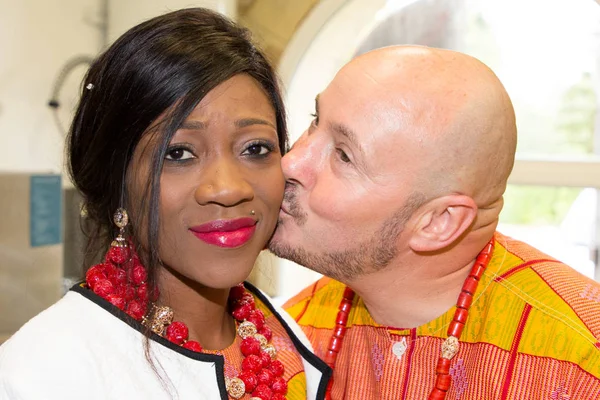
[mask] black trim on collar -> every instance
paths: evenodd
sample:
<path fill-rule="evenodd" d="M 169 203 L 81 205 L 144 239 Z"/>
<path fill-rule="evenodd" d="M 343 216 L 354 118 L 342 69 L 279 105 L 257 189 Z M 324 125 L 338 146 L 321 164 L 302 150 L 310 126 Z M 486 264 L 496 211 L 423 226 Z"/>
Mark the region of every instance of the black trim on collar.
<path fill-rule="evenodd" d="M 331 378 L 333 372 L 331 368 L 304 345 L 298 338 L 294 332 L 267 298 L 254 286 L 248 282 L 244 282 L 244 286 L 257 297 L 272 313 L 283 327 L 297 350 L 301 355 L 305 359 L 314 367 L 323 374 L 318 387 L 316 399 L 324 399 L 328 382 Z M 200 353 L 189 350 L 177 345 L 166 339 L 152 332 L 148 338 L 184 356 L 198 361 L 215 363 L 216 371 L 216 377 L 219 388 L 221 399 L 228 400 L 224 377 L 224 357 L 219 355 Z M 142 324 L 117 307 L 94 293 L 90 289 L 83 287 L 84 283 L 80 282 L 72 287 L 71 290 L 80 294 L 113 315 L 117 318 L 145 336 L 146 329 Z"/>
<path fill-rule="evenodd" d="M 305 359 L 318 370 L 323 374 L 318 389 L 316 399 L 324 399 L 325 397 L 327 385 L 332 375 L 333 371 L 324 361 L 319 358 L 301 342 L 293 331 L 267 298 L 254 286 L 248 282 L 244 282 L 244 286 L 261 300 L 273 314 L 284 328 L 298 351 L 302 356 Z"/>
<path fill-rule="evenodd" d="M 152 332 L 148 338 L 184 356 L 198 361 L 214 363 L 216 368 L 216 377 L 221 397 L 222 400 L 229 400 L 224 378 L 224 357 L 219 355 L 195 352 L 177 345 L 166 339 Z M 109 302 L 94 293 L 90 289 L 83 287 L 83 281 L 72 287 L 70 290 L 78 293 L 113 315 L 117 318 L 142 334 L 145 335 L 146 328 L 142 324 L 131 317 L 123 311 Z"/>

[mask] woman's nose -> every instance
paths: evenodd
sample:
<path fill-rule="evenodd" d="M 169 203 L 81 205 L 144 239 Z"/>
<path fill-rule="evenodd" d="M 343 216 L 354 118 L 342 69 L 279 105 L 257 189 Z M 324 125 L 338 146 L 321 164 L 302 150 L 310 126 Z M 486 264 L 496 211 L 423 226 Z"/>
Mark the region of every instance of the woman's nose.
<path fill-rule="evenodd" d="M 233 206 L 242 202 L 251 200 L 254 196 L 253 189 L 243 172 L 241 167 L 233 162 L 225 160 L 221 160 L 212 164 L 206 169 L 202 179 L 195 191 L 195 198 L 198 204 L 205 205 L 212 203 L 227 207 Z"/>

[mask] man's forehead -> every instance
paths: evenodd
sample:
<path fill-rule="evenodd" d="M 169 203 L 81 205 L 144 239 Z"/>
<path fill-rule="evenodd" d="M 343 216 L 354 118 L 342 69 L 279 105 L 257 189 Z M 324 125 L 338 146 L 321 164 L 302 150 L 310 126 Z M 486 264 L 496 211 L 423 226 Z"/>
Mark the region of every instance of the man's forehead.
<path fill-rule="evenodd" d="M 404 130 L 412 119 L 411 111 L 403 93 L 392 93 L 386 89 L 374 90 L 369 88 L 357 81 L 353 84 L 337 84 L 333 81 L 322 93 L 317 96 L 317 110 L 321 116 L 345 129 L 338 129 L 354 132 L 357 140 L 361 142 L 376 132 L 391 133 Z"/>
<path fill-rule="evenodd" d="M 402 165 L 401 160 L 405 158 L 402 154 L 415 148 L 414 140 L 407 136 L 413 134 L 401 117 L 397 108 L 380 99 L 360 96 L 357 92 L 348 93 L 343 91 L 329 90 L 334 88 L 330 87 L 318 96 L 319 125 L 328 131 L 332 136 L 344 141 L 348 145 L 357 150 L 355 155 L 367 170 L 370 176 L 394 176 L 407 168 Z"/>

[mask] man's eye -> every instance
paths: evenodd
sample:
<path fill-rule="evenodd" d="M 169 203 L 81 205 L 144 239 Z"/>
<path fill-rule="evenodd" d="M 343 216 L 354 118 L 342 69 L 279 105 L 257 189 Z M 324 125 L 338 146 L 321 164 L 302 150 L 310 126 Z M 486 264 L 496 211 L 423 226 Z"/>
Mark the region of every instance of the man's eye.
<path fill-rule="evenodd" d="M 313 123 L 316 127 L 318 125 L 319 119 L 318 114 L 316 113 L 312 113 L 310 114 L 313 118 L 312 125 Z"/>
<path fill-rule="evenodd" d="M 168 160 L 180 161 L 194 158 L 194 155 L 188 150 L 184 148 L 174 148 L 168 150 L 165 158 Z"/>
<path fill-rule="evenodd" d="M 242 154 L 242 155 L 257 156 L 265 156 L 272 152 L 274 149 L 270 146 L 266 144 L 262 143 L 254 143 L 256 144 L 252 144 L 246 148 Z"/>
<path fill-rule="evenodd" d="M 350 163 L 351 161 L 347 155 L 344 151 L 340 149 L 336 149 L 337 152 L 340 160 L 341 161 L 345 163 Z"/>

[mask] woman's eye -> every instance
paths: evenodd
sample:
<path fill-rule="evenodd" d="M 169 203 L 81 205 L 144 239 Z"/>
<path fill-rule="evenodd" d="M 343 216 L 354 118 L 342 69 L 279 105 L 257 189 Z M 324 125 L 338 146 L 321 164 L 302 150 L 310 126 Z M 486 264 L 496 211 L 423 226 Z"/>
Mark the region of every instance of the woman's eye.
<path fill-rule="evenodd" d="M 184 148 L 175 148 L 168 150 L 165 158 L 168 160 L 180 161 L 185 160 L 191 159 L 195 157 L 190 151 Z"/>
<path fill-rule="evenodd" d="M 248 146 L 244 152 L 242 153 L 243 155 L 258 156 L 264 156 L 270 153 L 273 150 L 264 144 L 253 144 L 249 146 Z"/>
<path fill-rule="evenodd" d="M 344 151 L 340 149 L 336 149 L 337 152 L 340 160 L 341 161 L 345 163 L 350 163 L 351 161 L 350 159 Z"/>

